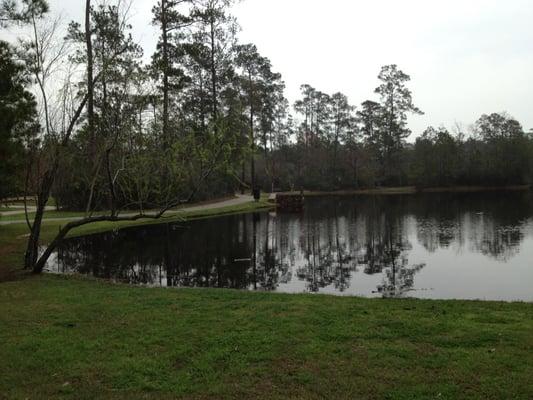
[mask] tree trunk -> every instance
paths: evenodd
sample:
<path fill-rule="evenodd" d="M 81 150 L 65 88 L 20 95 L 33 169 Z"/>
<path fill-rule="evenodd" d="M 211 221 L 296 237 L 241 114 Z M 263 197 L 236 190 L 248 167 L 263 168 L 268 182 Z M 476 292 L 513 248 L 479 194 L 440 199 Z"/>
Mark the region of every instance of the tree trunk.
<path fill-rule="evenodd" d="M 93 163 L 95 159 L 96 148 L 95 137 L 94 108 L 94 79 L 93 54 L 91 32 L 91 0 L 86 0 L 85 30 L 86 47 L 87 57 L 87 93 L 88 95 L 87 112 L 89 135 L 90 144 L 89 142 L 90 159 Z"/>
<path fill-rule="evenodd" d="M 250 111 L 250 127 L 251 149 L 251 181 L 252 193 L 255 189 L 256 182 L 255 167 L 255 144 L 254 123 L 253 125 L 254 117 L 254 111 L 253 106 L 251 106 Z"/>
<path fill-rule="evenodd" d="M 109 188 L 109 207 L 111 211 L 111 215 L 114 216 L 116 215 L 117 205 L 116 192 L 111 170 L 111 154 L 112 148 L 108 148 L 106 152 L 105 158 L 107 179 Z"/>
<path fill-rule="evenodd" d="M 245 186 L 246 172 L 245 161 L 243 160 L 242 166 L 242 170 L 241 185 L 240 183 L 241 189 L 241 194 L 244 195 L 245 193 Z"/>
<path fill-rule="evenodd" d="M 66 131 L 65 136 L 55 151 L 54 160 L 51 168 L 44 174 L 40 187 L 37 200 L 37 208 L 29 238 L 25 255 L 25 268 L 30 269 L 35 269 L 38 263 L 38 248 L 41 230 L 42 221 L 44 214 L 46 205 L 50 196 L 51 190 L 55 180 L 59 164 L 61 154 L 60 147 L 64 147 L 68 144 L 76 123 L 79 119 L 83 110 L 87 104 L 88 98 L 87 93 L 83 98 L 72 118 Z M 44 267 L 43 262 L 41 268 L 40 273 Z"/>
<path fill-rule="evenodd" d="M 212 116 L 215 129 L 215 135 L 218 131 L 217 126 L 218 111 L 217 96 L 217 78 L 215 60 L 216 45 L 215 40 L 214 14 L 214 10 L 210 10 L 210 27 L 211 49 L 211 72 L 212 88 L 213 116 Z"/>
<path fill-rule="evenodd" d="M 168 131 L 169 121 L 169 66 L 168 43 L 167 11 L 167 5 L 166 0 L 162 0 L 161 5 L 161 16 L 162 20 L 161 23 L 163 47 L 162 49 L 163 57 L 163 148 L 167 150 L 169 143 L 169 135 Z"/>
<path fill-rule="evenodd" d="M 251 71 L 248 72 L 249 77 L 250 93 L 250 114 L 249 125 L 250 129 L 251 151 L 251 184 L 252 196 L 255 189 L 256 184 L 255 167 L 255 143 L 254 120 L 254 108 L 253 104 L 254 100 L 254 94 L 252 78 Z"/>
<path fill-rule="evenodd" d="M 358 159 L 357 154 L 354 154 L 353 157 L 353 166 L 354 180 L 355 188 L 357 189 L 359 188 L 358 181 Z M 354 151 L 355 153 L 355 150 Z"/>
<path fill-rule="evenodd" d="M 25 256 L 25 269 L 32 269 L 36 265 L 39 254 L 39 249 L 38 249 L 40 237 L 43 215 L 44 217 L 45 208 L 48 201 L 57 170 L 57 164 L 54 164 L 51 170 L 47 171 L 43 179 L 37 198 L 36 212 L 35 215 L 34 220 L 28 241 Z"/>

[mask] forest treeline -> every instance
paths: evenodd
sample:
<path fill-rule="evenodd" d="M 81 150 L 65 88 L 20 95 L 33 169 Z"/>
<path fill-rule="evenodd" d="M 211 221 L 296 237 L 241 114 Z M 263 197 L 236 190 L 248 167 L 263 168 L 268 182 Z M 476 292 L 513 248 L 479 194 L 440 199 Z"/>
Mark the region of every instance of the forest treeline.
<path fill-rule="evenodd" d="M 325 130 L 307 130 L 297 129 L 299 140 L 273 148 L 260 155 L 261 171 L 261 181 L 265 190 L 297 190 L 301 189 L 330 191 L 380 187 L 413 186 L 424 188 L 463 186 L 506 186 L 531 184 L 533 177 L 533 136 L 531 132 L 526 133 L 517 121 L 505 113 L 495 113 L 482 116 L 466 133 L 460 129 L 452 133 L 445 127 L 428 127 L 412 144 L 396 136 L 391 136 L 386 126 L 385 114 L 382 110 L 377 113 L 369 112 L 368 106 L 380 110 L 380 104 L 367 101 L 353 117 L 354 128 L 339 131 L 336 118 Z"/>
<path fill-rule="evenodd" d="M 237 42 L 238 24 L 230 12 L 233 1 L 226 0 L 163 0 L 153 7 L 152 21 L 161 33 L 150 63 L 143 63 L 143 50 L 132 38 L 132 27 L 128 25 L 128 9 L 123 2 L 87 3 L 86 22 L 70 22 L 64 42 L 59 20 L 47 19 L 36 24 L 42 31 L 40 37 L 20 42 L 17 48 L 5 42 L 0 43 L 2 72 L 2 115 L 2 136 L 1 197 L 36 192 L 36 170 L 47 169 L 46 149 L 53 147 L 73 109 L 74 99 L 89 90 L 90 95 L 64 152 L 52 190 L 59 205 L 71 209 L 106 208 L 114 202 L 123 206 L 131 203 L 158 204 L 160 197 L 190 190 L 203 175 L 208 160 L 218 160 L 203 186 L 196 189 L 196 197 L 211 197 L 258 185 L 265 190 L 313 189 L 328 190 L 400 185 L 437 186 L 460 185 L 503 185 L 528 183 L 531 179 L 533 147 L 531 133 L 527 134 L 518 122 L 504 113 L 484 115 L 467 131 L 456 127 L 453 133 L 443 127 L 429 127 L 412 143 L 408 142 L 411 132 L 407 123 L 408 114 L 422 114 L 414 104 L 408 85 L 410 78 L 395 65 L 384 66 L 378 76 L 375 98 L 355 107 L 343 93 L 327 94 L 306 84 L 301 86 L 301 98 L 292 105 L 285 99 L 283 78 L 253 44 L 241 44 Z M 45 1 L 23 0 L 21 5 L 6 0 L 2 5 L 3 23 L 31 22 L 47 13 Z M 57 78 L 57 69 L 62 69 L 61 85 L 47 81 Z M 37 100 L 29 88 L 35 88 L 45 96 Z M 55 103 L 45 107 L 37 104 L 44 101 Z M 58 59 L 69 66 L 57 65 Z"/>
<path fill-rule="evenodd" d="M 4 0 L 0 2 L 1 28 L 18 27 L 24 32 L 15 43 L 0 41 L 0 198 L 24 195 L 37 196 L 37 212 L 33 221 L 27 221 L 31 231 L 26 259 L 27 267 L 37 264 L 37 246 L 44 207 L 52 195 L 60 208 L 86 211 L 87 219 L 65 227 L 58 235 L 58 240 L 76 225 L 105 220 L 118 221 L 121 209 L 136 209 L 140 214 L 128 219 L 145 218 L 146 210 L 160 210 L 151 217 L 158 218 L 168 210 L 186 202 L 261 187 L 265 190 L 314 189 L 328 190 L 397 185 L 437 186 L 462 184 L 481 185 L 525 184 L 532 180 L 533 139 L 514 118 L 504 113 L 483 115 L 468 131 L 429 127 L 412 143 L 407 120 L 410 114 L 421 114 L 408 87 L 410 77 L 395 65 L 386 65 L 379 72 L 373 97 L 355 108 L 343 93 L 327 94 L 308 85 L 301 86 L 301 98 L 291 105 L 285 96 L 283 78 L 254 44 L 242 44 L 236 39 L 240 28 L 231 11 L 234 0 L 155 0 L 151 19 L 159 34 L 155 53 L 147 55 L 132 36 L 133 27 L 129 23 L 130 2 L 78 0 L 85 8 L 85 20 L 68 22 L 51 15 L 47 0 Z"/>

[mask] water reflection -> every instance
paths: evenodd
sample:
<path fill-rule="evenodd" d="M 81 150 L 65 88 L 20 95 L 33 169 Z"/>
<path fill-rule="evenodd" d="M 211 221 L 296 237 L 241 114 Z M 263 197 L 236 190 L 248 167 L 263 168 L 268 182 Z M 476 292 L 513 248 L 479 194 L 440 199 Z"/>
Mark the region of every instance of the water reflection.
<path fill-rule="evenodd" d="M 267 214 L 243 215 L 194 222 L 180 226 L 171 224 L 90 236 L 65 241 L 49 264 L 50 271 L 65 273 L 75 272 L 128 283 L 175 287 L 209 287 L 291 292 L 304 292 L 393 297 L 472 298 L 533 300 L 533 296 L 524 282 L 533 283 L 533 267 L 524 261 L 533 254 L 526 242 L 533 240 L 531 197 L 529 193 L 445 194 L 350 198 L 332 197 L 308 200 L 304 215 Z"/>

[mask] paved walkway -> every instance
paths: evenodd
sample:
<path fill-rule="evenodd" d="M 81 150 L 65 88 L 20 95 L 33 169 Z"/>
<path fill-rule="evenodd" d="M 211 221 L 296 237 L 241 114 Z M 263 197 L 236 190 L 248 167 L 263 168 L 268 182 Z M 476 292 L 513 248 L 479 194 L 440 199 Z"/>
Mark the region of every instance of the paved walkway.
<path fill-rule="evenodd" d="M 180 208 L 179 211 L 170 211 L 165 214 L 165 216 L 172 216 L 187 212 L 192 212 L 222 208 L 241 205 L 248 203 L 253 201 L 253 196 L 237 195 L 235 198 L 202 205 L 188 206 Z M 63 221 L 67 222 L 72 221 L 77 221 L 83 219 L 83 217 L 69 217 L 65 218 L 44 218 L 42 222 L 59 222 Z M 25 224 L 26 220 L 2 221 L 0 220 L 0 225 Z M 20 211 L 13 211 L 2 213 L 1 214 L 6 216 L 10 215 L 25 214 L 23 209 Z M 137 213 L 124 213 L 119 215 L 122 217 L 129 217 L 137 215 Z M 47 207 L 47 211 L 55 210 L 55 207 Z M 29 212 L 35 211 L 35 207 L 29 208 L 28 207 Z"/>
<path fill-rule="evenodd" d="M 21 215 L 25 213 L 23 205 L 9 205 L 9 209 L 17 209 L 13 211 L 0 211 L 0 215 L 2 216 L 6 216 Z M 29 213 L 34 212 L 36 211 L 36 207 L 34 206 L 28 206 L 28 211 Z M 46 208 L 45 206 L 45 211 L 55 211 L 56 209 L 55 207 L 51 207 L 47 206 Z"/>

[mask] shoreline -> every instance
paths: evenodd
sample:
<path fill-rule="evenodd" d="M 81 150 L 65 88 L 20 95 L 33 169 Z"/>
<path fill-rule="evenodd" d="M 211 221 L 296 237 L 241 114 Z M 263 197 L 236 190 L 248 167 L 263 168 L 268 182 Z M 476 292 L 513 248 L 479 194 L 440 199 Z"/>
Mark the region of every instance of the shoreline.
<path fill-rule="evenodd" d="M 511 185 L 509 186 L 457 186 L 445 187 L 419 188 L 414 186 L 396 187 L 388 187 L 368 189 L 339 190 L 335 191 L 315 191 L 303 190 L 304 196 L 310 197 L 333 196 L 377 195 L 408 195 L 430 193 L 475 193 L 490 192 L 519 191 L 528 191 L 532 189 L 532 185 Z M 302 192 L 296 191 L 290 191 L 288 192 L 279 192 L 273 194 L 288 195 L 298 195 Z"/>
<path fill-rule="evenodd" d="M 132 222 L 101 222 L 88 225 L 72 230 L 66 238 L 76 237 L 107 232 L 117 229 L 124 229 L 145 226 L 179 222 L 185 222 L 209 218 L 213 218 L 239 214 L 268 211 L 274 209 L 275 205 L 268 202 L 267 198 L 263 198 L 258 202 L 252 201 L 241 204 L 222 207 L 217 207 L 181 212 L 173 214 L 158 220 L 149 219 Z M 28 228 L 25 222 L 0 226 L 0 284 L 6 281 L 17 280 L 31 274 L 21 268 L 28 232 Z M 58 231 L 69 220 L 43 220 L 41 236 L 41 244 L 49 243 L 54 238 Z"/>

